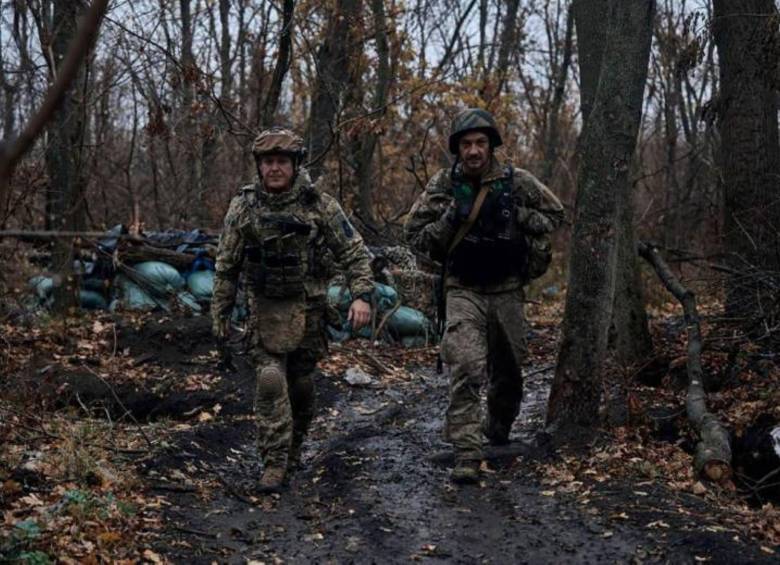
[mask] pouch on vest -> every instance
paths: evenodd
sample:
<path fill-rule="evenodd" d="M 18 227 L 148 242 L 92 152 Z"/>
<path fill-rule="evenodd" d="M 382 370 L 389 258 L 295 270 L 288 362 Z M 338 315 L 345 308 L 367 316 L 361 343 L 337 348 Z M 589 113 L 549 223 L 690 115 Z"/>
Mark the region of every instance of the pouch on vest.
<path fill-rule="evenodd" d="M 297 349 L 304 337 L 306 317 L 304 296 L 288 298 L 268 298 L 262 295 L 255 295 L 257 311 L 255 315 L 258 335 L 263 346 L 267 351 L 277 354 L 285 354 Z"/>

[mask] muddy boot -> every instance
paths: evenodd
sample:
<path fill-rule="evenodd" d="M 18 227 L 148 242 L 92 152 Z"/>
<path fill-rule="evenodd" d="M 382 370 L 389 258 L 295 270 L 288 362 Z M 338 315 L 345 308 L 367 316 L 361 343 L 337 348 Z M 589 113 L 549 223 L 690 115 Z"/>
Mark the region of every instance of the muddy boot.
<path fill-rule="evenodd" d="M 266 467 L 260 480 L 257 486 L 257 492 L 265 494 L 272 493 L 277 493 L 282 491 L 285 485 L 286 473 L 285 467 L 269 466 Z"/>
<path fill-rule="evenodd" d="M 450 475 L 450 479 L 453 483 L 460 484 L 474 484 L 478 483 L 480 476 L 480 461 L 472 459 L 458 459 L 455 466 Z"/>

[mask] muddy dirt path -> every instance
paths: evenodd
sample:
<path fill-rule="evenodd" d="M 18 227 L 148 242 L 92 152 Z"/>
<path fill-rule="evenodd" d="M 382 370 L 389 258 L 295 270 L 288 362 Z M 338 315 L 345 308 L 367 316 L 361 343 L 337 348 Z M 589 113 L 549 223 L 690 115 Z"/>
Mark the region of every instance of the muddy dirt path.
<path fill-rule="evenodd" d="M 254 497 L 250 486 L 259 474 L 255 459 L 251 414 L 252 372 L 245 360 L 239 357 L 237 374 L 223 374 L 223 382 L 210 399 L 201 397 L 198 405 L 211 416 L 183 426 L 172 419 L 168 445 L 138 463 L 148 491 L 166 496 L 166 530 L 155 549 L 176 563 L 319 562 L 392 563 L 423 559 L 457 563 L 599 563 L 632 562 L 692 563 L 702 561 L 723 563 L 772 562 L 755 547 L 733 539 L 732 533 L 706 528 L 709 509 L 695 497 L 681 499 L 666 492 L 661 485 L 646 484 L 640 497 L 630 486 L 608 482 L 596 487 L 588 500 L 549 494 L 533 467 L 542 455 L 529 442 L 540 423 L 550 377 L 549 371 L 537 372 L 526 385 L 526 405 L 514 432 L 513 455 L 493 458 L 482 485 L 457 489 L 448 483 L 447 446 L 440 441 L 441 419 L 446 405 L 447 379 L 426 368 L 416 368 L 410 380 L 381 380 L 362 388 L 347 385 L 342 375 L 318 375 L 318 413 L 303 455 L 304 469 L 296 474 L 288 491 L 280 495 Z M 185 361 L 172 351 L 161 362 L 174 366 Z M 132 344 L 136 354 L 149 345 L 142 341 Z M 186 361 L 191 371 L 204 370 L 193 365 L 191 350 Z M 193 487 L 205 479 L 212 488 Z M 196 340 L 206 339 L 206 332 L 197 331 Z"/>

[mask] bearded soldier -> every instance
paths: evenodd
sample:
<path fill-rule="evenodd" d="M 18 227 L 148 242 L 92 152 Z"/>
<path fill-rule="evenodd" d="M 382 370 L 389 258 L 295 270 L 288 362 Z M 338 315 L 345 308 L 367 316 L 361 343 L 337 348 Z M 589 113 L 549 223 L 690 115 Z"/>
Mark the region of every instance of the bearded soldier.
<path fill-rule="evenodd" d="M 258 449 L 265 467 L 258 486 L 261 492 L 280 491 L 299 462 L 301 446 L 314 414 L 314 388 L 312 374 L 326 347 L 324 323 L 327 269 L 320 261 L 328 248 L 343 267 L 354 299 L 347 318 L 355 329 L 365 325 L 370 319 L 370 293 L 373 287 L 368 253 L 359 234 L 352 226 L 335 199 L 313 188 L 308 172 L 300 166 L 304 153 L 303 139 L 287 129 L 273 128 L 261 133 L 254 141 L 252 151 L 256 161 L 259 179 L 254 185 L 244 186 L 232 200 L 225 218 L 217 255 L 215 281 L 211 311 L 215 336 L 222 344 L 227 336 L 240 273 L 244 270 L 250 309 L 251 355 L 256 371 L 255 415 L 257 423 Z"/>
<path fill-rule="evenodd" d="M 503 143 L 493 116 L 484 109 L 467 109 L 454 118 L 448 147 L 455 158 L 454 165 L 435 174 L 413 207 L 405 227 L 407 239 L 415 250 L 445 265 L 446 324 L 441 349 L 441 358 L 451 368 L 450 399 L 443 436 L 456 448 L 456 464 L 450 478 L 457 483 L 473 483 L 479 480 L 483 435 L 493 444 L 507 444 L 511 427 L 518 414 L 522 393 L 522 365 L 527 353 L 523 285 L 546 270 L 551 258 L 549 235 L 563 221 L 563 208 L 557 197 L 528 171 L 498 162 L 493 151 Z M 480 391 L 487 374 L 487 414 L 481 418 Z"/>

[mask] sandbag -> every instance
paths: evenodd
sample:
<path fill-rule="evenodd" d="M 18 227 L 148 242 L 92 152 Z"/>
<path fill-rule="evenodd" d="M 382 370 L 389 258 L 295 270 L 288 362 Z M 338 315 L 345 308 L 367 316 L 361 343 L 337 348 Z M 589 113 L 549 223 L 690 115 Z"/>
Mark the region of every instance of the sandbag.
<path fill-rule="evenodd" d="M 352 301 L 351 293 L 348 288 L 337 285 L 333 285 L 328 288 L 327 293 L 327 301 L 330 306 L 343 313 L 348 311 L 348 309 Z"/>
<path fill-rule="evenodd" d="M 31 278 L 28 282 L 29 286 L 34 290 L 37 297 L 43 301 L 47 299 L 51 294 L 54 286 L 52 278 L 39 275 Z"/>
<path fill-rule="evenodd" d="M 174 294 L 185 286 L 186 282 L 177 270 L 169 264 L 158 261 L 146 261 L 132 266 L 133 274 L 147 283 L 150 290 L 155 294 L 164 297 Z"/>
<path fill-rule="evenodd" d="M 419 311 L 406 306 L 400 306 L 393 314 L 387 322 L 387 327 L 391 334 L 399 338 L 414 336 L 433 337 L 432 327 L 430 322 L 423 313 Z"/>
<path fill-rule="evenodd" d="M 210 301 L 213 293 L 214 281 L 214 271 L 207 270 L 192 272 L 187 278 L 187 285 L 192 295 L 199 301 Z"/>
<path fill-rule="evenodd" d="M 159 307 L 164 307 L 165 302 L 154 298 L 133 282 L 124 276 L 120 275 L 115 278 L 115 285 L 120 291 L 119 303 L 124 309 L 135 310 L 153 310 Z"/>
<path fill-rule="evenodd" d="M 92 290 L 82 290 L 79 291 L 81 309 L 82 308 L 91 310 L 102 309 L 108 309 L 108 304 L 103 295 Z"/>
<path fill-rule="evenodd" d="M 396 304 L 398 297 L 396 290 L 389 286 L 379 283 L 375 283 L 372 298 L 379 312 L 383 312 L 389 310 Z M 350 290 L 348 288 L 337 285 L 333 285 L 328 288 L 327 295 L 327 299 L 330 306 L 334 307 L 343 313 L 347 312 L 353 300 Z"/>
<path fill-rule="evenodd" d="M 184 306 L 194 312 L 202 312 L 202 308 L 195 296 L 189 292 L 185 291 L 177 293 L 176 297 L 180 304 Z"/>

